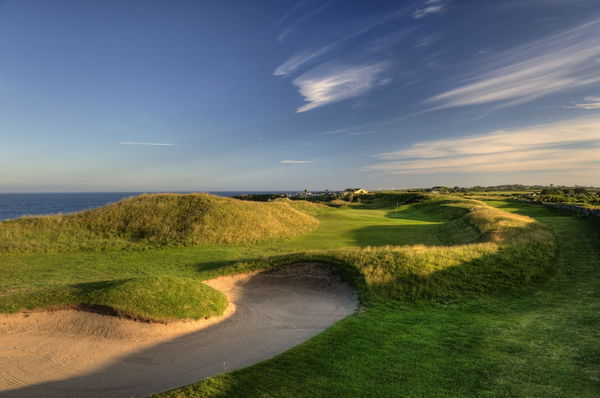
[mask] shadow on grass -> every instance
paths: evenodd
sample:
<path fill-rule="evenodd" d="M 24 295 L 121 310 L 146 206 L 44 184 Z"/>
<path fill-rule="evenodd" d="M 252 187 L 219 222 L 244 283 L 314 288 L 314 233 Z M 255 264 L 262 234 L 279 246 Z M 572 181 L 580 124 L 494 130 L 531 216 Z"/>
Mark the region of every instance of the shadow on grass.
<path fill-rule="evenodd" d="M 540 204 L 523 202 L 511 200 L 505 200 L 501 201 L 495 200 L 485 200 L 485 202 L 494 207 L 510 212 L 514 212 L 518 214 L 535 218 L 544 217 L 557 217 L 574 216 L 573 212 L 563 209 L 559 209 L 546 207 Z"/>

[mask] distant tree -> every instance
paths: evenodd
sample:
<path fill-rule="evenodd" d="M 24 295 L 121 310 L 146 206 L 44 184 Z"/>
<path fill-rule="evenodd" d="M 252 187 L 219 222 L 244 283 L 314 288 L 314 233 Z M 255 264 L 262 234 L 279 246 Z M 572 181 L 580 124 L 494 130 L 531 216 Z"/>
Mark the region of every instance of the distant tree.
<path fill-rule="evenodd" d="M 543 195 L 549 195 L 556 194 L 560 191 L 558 189 L 554 188 L 550 187 L 552 188 L 543 188 L 540 193 Z"/>

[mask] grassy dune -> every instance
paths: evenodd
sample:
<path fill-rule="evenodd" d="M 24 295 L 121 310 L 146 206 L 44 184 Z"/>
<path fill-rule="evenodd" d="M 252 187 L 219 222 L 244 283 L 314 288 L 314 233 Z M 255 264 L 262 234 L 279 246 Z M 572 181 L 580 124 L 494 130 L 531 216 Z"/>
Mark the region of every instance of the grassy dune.
<path fill-rule="evenodd" d="M 292 204 L 285 202 L 261 203 L 244 201 L 205 194 L 153 194 L 133 197 L 99 208 L 73 214 L 36 217 L 25 217 L 0 223 L 0 252 L 57 252 L 73 250 L 99 250 L 164 246 L 213 244 L 218 243 L 238 244 L 293 237 L 310 231 L 318 224 L 318 220 L 306 213 L 299 211 L 294 207 L 313 208 L 317 205 L 305 204 Z"/>
<path fill-rule="evenodd" d="M 246 244 L 292 237 L 308 232 L 318 225 L 318 219 L 300 210 L 317 212 L 320 206 L 315 204 L 281 202 L 271 203 L 247 202 L 204 194 L 154 194 L 133 197 L 99 208 L 72 214 L 22 218 L 10 221 L 0 222 L 0 252 L 16 253 L 39 252 L 54 253 L 60 260 L 66 251 L 120 251 L 133 248 L 142 249 L 165 246 L 193 246 L 211 244 Z M 161 321 L 192 318 L 197 319 L 221 314 L 227 306 L 227 299 L 223 294 L 195 280 L 163 274 L 98 281 L 55 286 L 46 283 L 37 288 L 19 286 L 10 293 L 0 293 L 0 311 L 13 312 L 43 308 L 75 308 L 98 311 L 144 320 Z"/>

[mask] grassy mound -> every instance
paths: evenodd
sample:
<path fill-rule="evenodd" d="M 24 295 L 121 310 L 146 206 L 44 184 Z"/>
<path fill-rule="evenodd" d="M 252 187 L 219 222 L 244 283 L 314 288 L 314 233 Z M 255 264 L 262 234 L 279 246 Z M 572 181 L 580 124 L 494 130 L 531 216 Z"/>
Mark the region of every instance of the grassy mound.
<path fill-rule="evenodd" d="M 320 203 L 305 201 L 307 200 L 292 200 L 288 198 L 278 198 L 273 201 L 281 203 L 286 203 L 295 209 L 304 213 L 315 215 L 322 213 L 322 212 L 329 207 Z"/>
<path fill-rule="evenodd" d="M 406 246 L 387 246 L 315 251 L 272 257 L 238 265 L 238 267 L 259 268 L 294 262 L 315 261 L 335 264 L 358 286 L 363 302 L 407 299 L 446 302 L 462 298 L 501 293 L 547 277 L 552 271 L 552 261 L 555 255 L 555 244 L 553 235 L 549 230 L 531 218 L 498 210 L 478 201 L 449 197 L 433 196 L 424 202 L 414 205 L 424 212 L 448 222 L 440 226 L 442 232 L 450 232 L 454 235 L 446 239 L 452 244 L 445 246 L 410 245 Z"/>
<path fill-rule="evenodd" d="M 68 286 L 43 289 L 4 296 L 0 296 L 0 308 L 5 312 L 16 312 L 35 309 L 70 308 L 89 310 L 141 320 L 162 322 L 178 319 L 199 319 L 223 314 L 228 302 L 224 294 L 219 291 L 196 280 L 164 276 L 151 276 L 147 277 L 120 280 L 85 283 Z"/>
<path fill-rule="evenodd" d="M 69 250 L 91 250 L 150 246 L 215 244 L 220 243 L 253 243 L 266 240 L 292 237 L 309 231 L 317 225 L 319 221 L 310 215 L 297 209 L 307 207 L 283 202 L 273 202 L 265 203 L 245 201 L 203 194 L 152 194 L 129 198 L 103 207 L 73 214 L 23 218 L 0 222 L 0 252 L 25 252 L 40 251 L 55 252 Z"/>

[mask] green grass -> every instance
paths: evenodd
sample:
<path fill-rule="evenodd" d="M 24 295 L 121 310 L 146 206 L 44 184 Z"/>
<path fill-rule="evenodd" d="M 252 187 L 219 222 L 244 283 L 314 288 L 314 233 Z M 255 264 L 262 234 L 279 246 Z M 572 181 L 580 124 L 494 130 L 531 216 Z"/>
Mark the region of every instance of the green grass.
<path fill-rule="evenodd" d="M 268 361 L 159 395 L 163 397 L 329 397 L 333 396 L 350 397 L 370 396 L 387 397 L 598 397 L 600 391 L 600 224 L 597 220 L 583 220 L 555 211 L 525 204 L 496 201 L 492 205 L 511 212 L 536 217 L 556 234 L 558 245 L 555 274 L 548 281 L 504 294 L 486 295 L 453 302 L 415 303 L 403 301 L 378 302 L 339 323 L 311 340 Z"/>
<path fill-rule="evenodd" d="M 232 244 L 249 243 L 293 237 L 310 231 L 318 224 L 318 220 L 297 208 L 316 210 L 319 205 L 307 203 L 292 204 L 282 201 L 266 203 L 250 202 L 204 194 L 145 194 L 109 204 L 103 207 L 72 214 L 31 217 L 25 217 L 0 223 L 0 252 L 61 252 L 77 250 L 96 251 L 115 249 L 145 249 L 158 246 L 190 246 L 204 244 L 225 243 Z"/>
<path fill-rule="evenodd" d="M 310 251 L 279 256 L 272 256 L 248 261 L 235 265 L 240 269 L 254 269 L 289 263 L 313 261 L 334 264 L 358 287 L 362 302 L 398 300 L 433 300 L 437 302 L 444 302 L 487 294 L 497 294 L 523 287 L 546 278 L 553 272 L 553 262 L 555 254 L 554 238 L 549 230 L 528 217 L 503 212 L 478 201 L 459 199 L 452 197 L 437 197 L 411 206 L 412 210 L 448 222 L 437 224 L 443 233 L 463 227 L 464 232 L 452 237 L 453 245 L 422 245 L 384 246 Z M 394 216 L 396 212 L 387 212 L 386 217 Z"/>
<path fill-rule="evenodd" d="M 12 266 L 6 267 L 0 286 L 6 283 L 4 297 L 0 302 L 0 310 L 4 311 L 61 306 L 85 305 L 110 306 L 119 313 L 118 300 L 112 300 L 113 306 L 97 300 L 92 304 L 86 290 L 80 285 L 87 282 L 92 287 L 97 280 L 118 280 L 130 278 L 167 276 L 200 280 L 224 274 L 253 270 L 299 261 L 319 261 L 337 265 L 357 287 L 364 303 L 400 299 L 450 301 L 466 297 L 499 292 L 543 278 L 550 270 L 548 266 L 553 253 L 551 235 L 531 219 L 508 214 L 489 207 L 480 202 L 449 197 L 436 197 L 420 203 L 388 209 L 348 208 L 332 209 L 308 203 L 295 204 L 314 211 L 319 217 L 321 226 L 311 234 L 281 242 L 271 241 L 261 245 L 218 245 L 157 250 L 60 253 L 7 254 L 3 257 Z M 173 198 L 178 201 L 188 196 L 157 195 L 149 197 L 143 196 L 95 210 L 101 214 L 117 214 L 119 220 L 123 219 L 121 205 L 131 212 L 131 202 L 144 207 L 154 200 L 165 201 L 171 207 Z M 468 243 L 462 245 L 442 246 L 444 233 L 461 226 L 465 232 L 452 237 L 453 243 Z M 171 314 L 163 312 L 160 317 L 179 318 L 178 306 L 171 304 Z M 192 195 L 191 199 L 205 201 L 214 197 Z M 148 317 L 131 307 L 130 316 Z M 262 203 L 233 201 L 243 203 L 266 205 Z M 149 278 L 142 279 L 138 283 L 139 287 Z M 289 207 L 289 203 L 277 203 Z"/>
<path fill-rule="evenodd" d="M 271 360 L 164 394 L 168 396 L 224 397 L 229 396 L 283 397 L 287 396 L 492 397 L 532 396 L 547 397 L 597 396 L 600 389 L 600 327 L 600 272 L 598 224 L 542 207 L 502 201 L 479 202 L 453 197 L 435 196 L 424 202 L 376 208 L 387 200 L 340 208 L 311 207 L 307 210 L 320 221 L 310 233 L 278 241 L 272 240 L 249 244 L 205 244 L 200 246 L 147 248 L 143 250 L 76 251 L 57 253 L 0 253 L 0 311 L 9 311 L 16 298 L 48 289 L 67 293 L 83 284 L 96 288 L 95 281 L 150 277 L 182 278 L 192 284 L 219 275 L 309 259 L 333 263 L 357 286 L 364 308 L 316 337 Z"/>
<path fill-rule="evenodd" d="M 196 280 L 165 276 L 151 276 L 138 278 L 82 283 L 66 286 L 37 289 L 23 293 L 0 295 L 0 307 L 6 312 L 16 312 L 41 308 L 49 308 L 58 309 L 71 308 L 95 311 L 146 321 L 166 322 L 178 319 L 199 319 L 222 315 L 228 304 L 226 296 L 221 292 Z"/>
<path fill-rule="evenodd" d="M 266 256 L 287 254 L 309 249 L 329 249 L 345 247 L 356 247 L 379 244 L 408 244 L 422 242 L 433 245 L 440 243 L 436 232 L 441 222 L 434 221 L 421 212 L 406 206 L 389 215 L 390 209 L 365 210 L 361 209 L 334 209 L 321 205 L 298 201 L 288 203 L 280 203 L 275 206 L 292 206 L 299 211 L 308 212 L 317 216 L 319 221 L 312 233 L 281 240 L 272 239 L 252 244 L 247 243 L 165 247 L 145 245 L 139 250 L 127 250 L 116 248 L 101 250 L 71 250 L 55 252 L 40 251 L 0 253 L 0 312 L 12 312 L 27 309 L 58 307 L 97 308 L 134 318 L 160 320 L 179 318 L 195 318 L 207 316 L 202 305 L 197 306 L 198 312 L 180 312 L 181 303 L 189 297 L 180 297 L 181 302 L 165 302 L 165 307 L 158 313 L 148 313 L 144 309 L 151 296 L 138 295 L 130 298 L 117 295 L 109 300 L 95 287 L 108 287 L 126 280 L 136 280 L 139 288 L 155 278 L 171 278 L 176 281 L 192 280 L 196 283 L 219 275 L 253 269 L 258 266 L 239 265 L 250 259 L 262 258 Z M 32 229 L 32 242 L 38 238 Z M 170 283 L 173 289 L 177 291 L 176 284 Z M 5 246 L 12 243 L 3 240 Z"/>
<path fill-rule="evenodd" d="M 53 253 L 36 252 L 32 253 L 0 253 L 0 293 L 13 290 L 22 290 L 50 286 L 62 286 L 77 283 L 148 276 L 166 275 L 203 280 L 228 272 L 232 264 L 242 261 L 309 250 L 324 250 L 348 247 L 359 247 L 379 245 L 402 245 L 415 244 L 438 245 L 442 243 L 438 231 L 443 221 L 436 221 L 424 213 L 410 206 L 403 206 L 397 212 L 390 209 L 340 209 L 324 208 L 318 218 L 320 223 L 311 233 L 285 240 L 263 242 L 255 244 L 239 244 L 233 245 L 219 244 L 185 247 L 150 248 L 145 250 L 126 250 L 84 251 Z"/>

